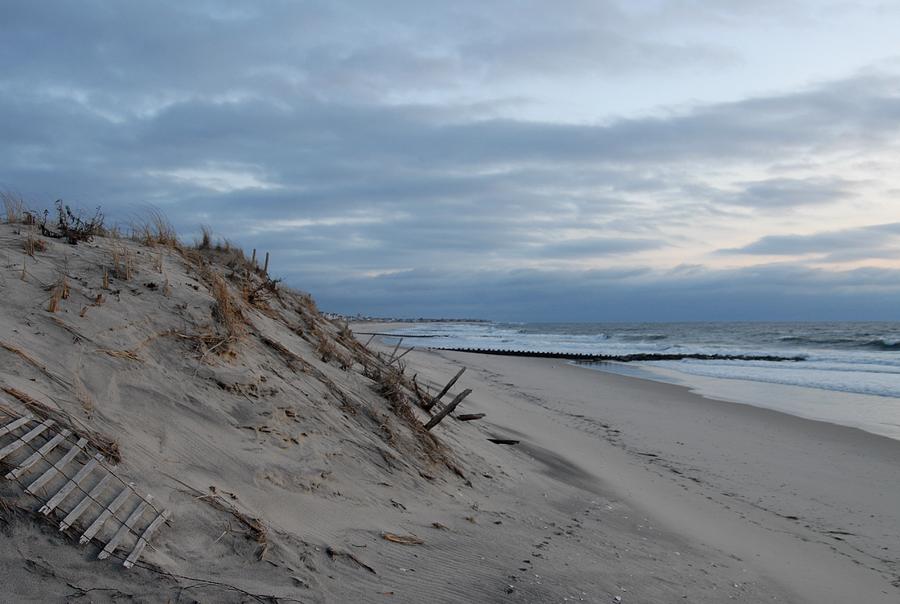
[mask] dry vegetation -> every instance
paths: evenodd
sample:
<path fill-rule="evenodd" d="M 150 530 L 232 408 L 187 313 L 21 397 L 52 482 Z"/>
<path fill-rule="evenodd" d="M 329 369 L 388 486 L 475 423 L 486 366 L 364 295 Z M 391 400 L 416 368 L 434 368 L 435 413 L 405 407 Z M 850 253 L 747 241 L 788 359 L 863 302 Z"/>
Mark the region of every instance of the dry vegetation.
<path fill-rule="evenodd" d="M 171 283 L 165 269 L 179 264 L 198 285 L 189 285 L 199 292 L 205 289 L 211 299 L 208 323 L 167 330 L 151 336 L 138 346 L 124 351 L 98 347 L 96 351 L 123 362 L 144 364 L 146 358 L 137 351 L 161 336 L 194 345 L 198 363 L 233 362 L 257 342 L 274 351 L 288 367 L 321 383 L 347 413 L 367 422 L 394 447 L 416 447 L 421 459 L 455 468 L 431 433 L 425 431 L 413 408 L 426 406 L 428 397 L 420 391 L 417 381 L 406 376 L 404 365 L 397 359 L 385 359 L 356 340 L 347 324 L 334 324 L 321 315 L 311 296 L 288 289 L 267 273 L 268 254 L 261 268 L 255 249 L 250 256 L 227 240 L 215 238 L 209 226 L 202 226 L 194 245 L 182 245 L 172 224 L 160 211 L 150 210 L 142 219 L 132 221 L 126 238 L 118 227 L 107 227 L 100 209 L 88 215 L 56 201 L 56 224 L 50 224 L 48 211 L 43 212 L 43 219 L 21 233 L 25 253 L 31 256 L 47 248 L 47 238 L 57 238 L 71 245 L 106 236 L 102 246 L 110 259 L 99 266 L 95 287 L 116 297 L 123 288 L 156 288 L 168 299 L 180 285 Z M 318 361 L 347 372 L 357 371 L 371 382 L 371 389 L 385 401 L 383 410 L 367 408 L 344 384 L 259 330 L 257 323 L 264 317 L 306 341 Z M 46 310 L 53 314 L 64 310 L 62 302 L 71 296 L 73 283 L 64 270 L 50 287 Z M 21 198 L 11 193 L 1 193 L 7 222 L 28 225 L 30 213 Z M 82 319 L 91 308 L 103 313 L 104 295 L 96 292 L 87 293 L 74 284 L 83 300 L 79 305 Z M 398 427 L 391 428 L 384 412 L 400 420 L 407 444 L 398 444 Z M 141 283 L 141 274 L 161 275 L 160 282 Z"/>
<path fill-rule="evenodd" d="M 20 195 L 10 191 L 0 191 L 0 199 L 3 203 L 6 222 L 10 224 L 24 223 L 27 209 L 23 199 Z"/>

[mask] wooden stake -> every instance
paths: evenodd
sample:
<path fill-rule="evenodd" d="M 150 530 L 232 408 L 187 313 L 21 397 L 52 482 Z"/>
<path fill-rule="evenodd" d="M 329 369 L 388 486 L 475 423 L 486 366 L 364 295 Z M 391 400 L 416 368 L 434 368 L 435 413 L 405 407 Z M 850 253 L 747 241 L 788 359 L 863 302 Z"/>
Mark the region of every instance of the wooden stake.
<path fill-rule="evenodd" d="M 251 263 L 255 268 L 256 266 L 256 250 L 255 247 L 252 251 L 252 256 Z"/>
<path fill-rule="evenodd" d="M 399 348 L 404 338 L 400 338 L 392 352 L 388 361 L 388 365 L 392 363 L 394 359 L 394 356 Z"/>
<path fill-rule="evenodd" d="M 472 391 L 471 389 L 466 389 L 459 394 L 425 425 L 425 429 L 430 430 L 439 423 L 461 403 Z"/>
<path fill-rule="evenodd" d="M 410 352 L 414 350 L 414 347 L 411 347 L 405 351 L 397 357 L 394 361 L 398 361 L 408 354 Z"/>
<path fill-rule="evenodd" d="M 376 336 L 378 334 L 372 334 L 369 339 L 368 339 L 364 345 L 365 347 L 369 347 L 368 346 Z"/>
<path fill-rule="evenodd" d="M 269 256 L 269 252 L 266 252 L 265 260 L 264 264 L 263 273 L 264 275 L 268 275 Z"/>
<path fill-rule="evenodd" d="M 447 384 L 440 392 L 437 396 L 436 396 L 429 402 L 423 406 L 424 409 L 429 410 L 447 393 L 466 370 L 464 366 Z"/>

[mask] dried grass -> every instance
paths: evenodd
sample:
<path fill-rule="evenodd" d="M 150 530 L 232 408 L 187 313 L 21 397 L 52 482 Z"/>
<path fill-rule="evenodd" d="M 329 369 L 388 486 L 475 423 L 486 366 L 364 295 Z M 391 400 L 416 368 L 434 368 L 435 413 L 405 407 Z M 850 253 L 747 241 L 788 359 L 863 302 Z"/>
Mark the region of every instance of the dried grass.
<path fill-rule="evenodd" d="M 163 245 L 177 249 L 181 247 L 175 228 L 162 211 L 156 208 L 150 208 L 137 220 L 132 225 L 132 238 L 148 246 Z"/>
<path fill-rule="evenodd" d="M 201 225 L 201 239 L 197 243 L 195 247 L 199 250 L 210 250 L 212 246 L 212 229 L 207 225 Z"/>
<path fill-rule="evenodd" d="M 209 283 L 209 289 L 215 301 L 213 309 L 213 318 L 224 327 L 229 340 L 235 341 L 244 335 L 245 319 L 238 304 L 231 295 L 226 281 L 213 270 L 207 271 L 206 279 Z"/>
<path fill-rule="evenodd" d="M 60 301 L 69 298 L 70 291 L 67 276 L 63 275 L 58 279 L 56 284 L 53 286 L 47 309 L 49 313 L 56 313 L 59 308 Z"/>
<path fill-rule="evenodd" d="M 119 463 L 122 458 L 118 443 L 114 439 L 88 428 L 69 414 L 61 410 L 51 408 L 27 394 L 14 388 L 4 386 L 0 389 L 18 400 L 30 411 L 42 419 L 52 419 L 62 427 L 67 427 L 74 432 L 87 439 L 90 444 L 107 458 L 115 463 Z"/>
<path fill-rule="evenodd" d="M 135 351 L 129 350 L 98 349 L 97 352 L 113 357 L 137 362 L 143 362 L 143 360 Z"/>
<path fill-rule="evenodd" d="M 113 266 L 112 271 L 114 277 L 123 281 L 130 281 L 134 273 L 133 258 L 126 244 L 124 244 L 121 246 L 113 246 L 111 253 Z M 104 282 L 107 289 L 109 285 L 108 278 L 108 273 L 104 275 Z"/>
<path fill-rule="evenodd" d="M 198 500 L 203 501 L 220 510 L 230 514 L 244 527 L 247 537 L 257 543 L 258 546 L 256 554 L 258 560 L 262 561 L 269 548 L 268 535 L 268 530 L 264 523 L 258 518 L 252 517 L 242 512 L 220 495 L 214 486 L 209 486 L 210 493 L 199 497 Z"/>
<path fill-rule="evenodd" d="M 425 543 L 423 540 L 414 535 L 398 535 L 386 532 L 382 534 L 382 538 L 390 542 L 405 545 L 421 545 Z"/>
<path fill-rule="evenodd" d="M 45 252 L 48 248 L 46 241 L 38 237 L 35 232 L 35 228 L 33 225 L 29 227 L 28 232 L 23 243 L 24 250 L 29 256 L 34 257 L 36 252 Z"/>
<path fill-rule="evenodd" d="M 0 191 L 0 199 L 3 203 L 6 220 L 7 223 L 12 224 L 23 222 L 27 213 L 26 206 L 23 199 L 19 194 L 9 191 Z"/>
<path fill-rule="evenodd" d="M 48 368 L 19 348 L 0 340 L 0 347 L 18 356 L 33 366 L 50 379 L 67 390 L 73 387 L 68 381 L 57 375 L 51 372 Z"/>

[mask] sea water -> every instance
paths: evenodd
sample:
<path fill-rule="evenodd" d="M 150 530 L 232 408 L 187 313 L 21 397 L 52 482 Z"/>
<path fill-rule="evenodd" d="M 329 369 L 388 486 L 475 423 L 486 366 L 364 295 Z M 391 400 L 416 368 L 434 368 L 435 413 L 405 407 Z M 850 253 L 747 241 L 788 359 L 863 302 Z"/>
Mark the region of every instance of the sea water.
<path fill-rule="evenodd" d="M 721 357 L 738 355 L 753 356 L 799 357 L 798 361 L 759 361 L 729 360 L 724 358 L 645 361 L 638 363 L 602 363 L 592 368 L 685 385 L 708 396 L 765 407 L 804 417 L 841 424 L 900 439 L 900 322 L 760 323 L 496 323 L 480 323 L 412 323 L 394 331 L 410 338 L 407 343 L 437 348 L 475 348 L 580 353 L 602 355 L 655 354 L 700 354 Z"/>

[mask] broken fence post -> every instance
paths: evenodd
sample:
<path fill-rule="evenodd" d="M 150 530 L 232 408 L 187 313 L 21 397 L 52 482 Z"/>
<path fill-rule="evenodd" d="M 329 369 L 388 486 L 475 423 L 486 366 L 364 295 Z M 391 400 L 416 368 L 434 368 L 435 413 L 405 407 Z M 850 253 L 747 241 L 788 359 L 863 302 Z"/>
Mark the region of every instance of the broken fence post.
<path fill-rule="evenodd" d="M 447 384 L 433 399 L 425 405 L 423 405 L 423 409 L 429 410 L 448 392 L 465 371 L 466 369 L 464 366 Z"/>
<path fill-rule="evenodd" d="M 471 389 L 466 389 L 458 395 L 449 403 L 425 425 L 425 430 L 430 430 L 439 423 L 461 403 L 472 391 Z"/>
<path fill-rule="evenodd" d="M 401 359 L 414 349 L 414 347 L 411 347 L 405 351 L 390 362 L 400 361 L 399 360 Z"/>
<path fill-rule="evenodd" d="M 388 364 L 392 363 L 394 359 L 394 357 L 403 341 L 403 338 L 400 338 L 397 343 L 391 354 L 391 355 L 388 361 Z"/>

